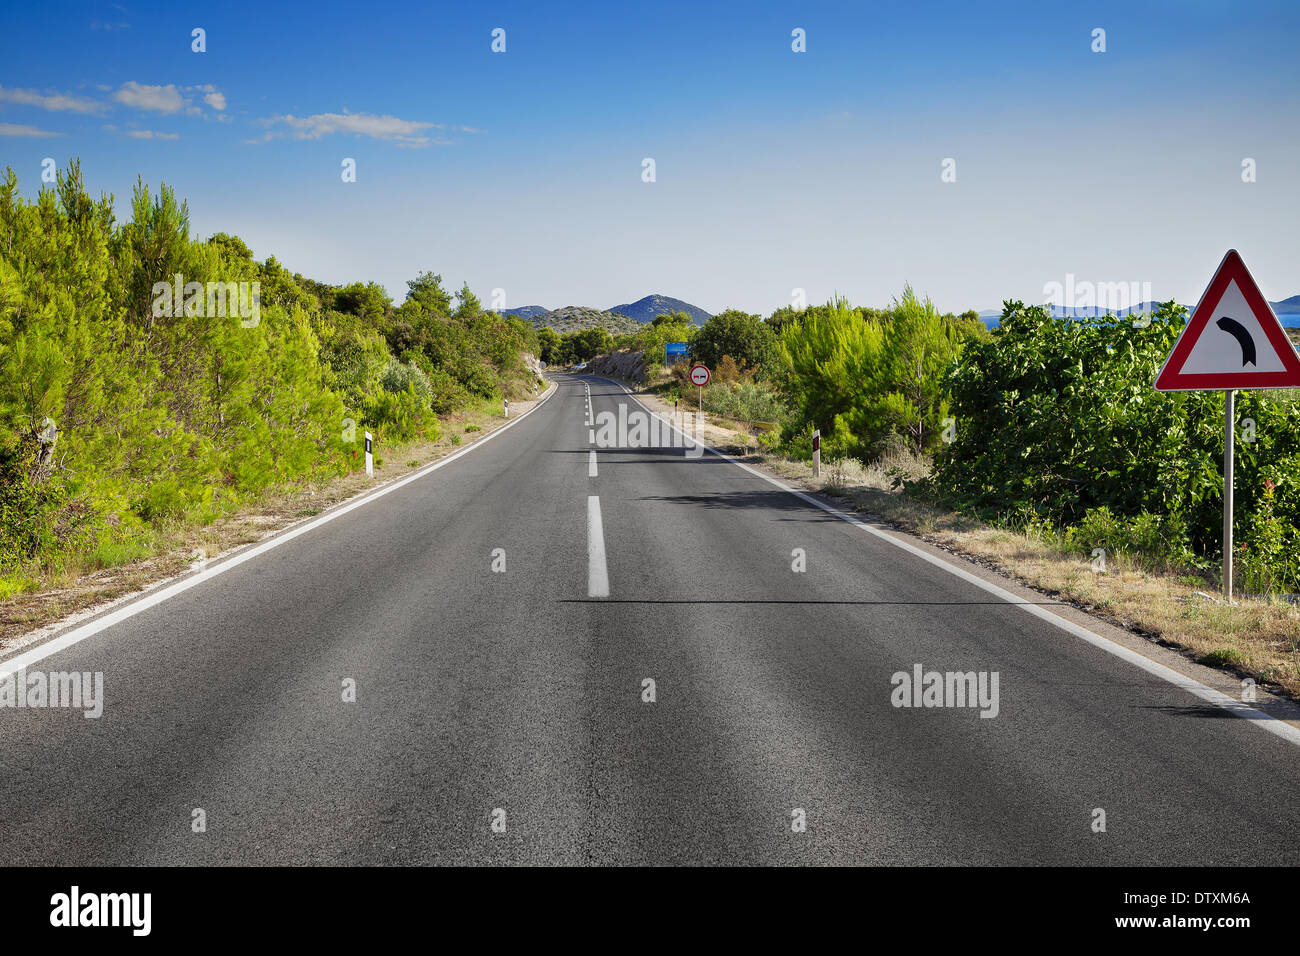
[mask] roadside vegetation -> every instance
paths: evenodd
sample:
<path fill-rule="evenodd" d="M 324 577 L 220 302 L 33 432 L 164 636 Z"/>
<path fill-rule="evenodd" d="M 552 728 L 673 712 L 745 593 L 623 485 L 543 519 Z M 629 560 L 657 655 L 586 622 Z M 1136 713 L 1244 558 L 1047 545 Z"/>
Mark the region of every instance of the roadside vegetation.
<path fill-rule="evenodd" d="M 1218 602 L 1221 544 L 1223 398 L 1221 393 L 1158 393 L 1151 383 L 1187 319 L 1185 308 L 1168 302 L 1148 316 L 1053 320 L 1043 309 L 1010 300 L 991 333 L 976 313 L 943 314 L 908 288 L 885 309 L 854 307 L 841 298 L 800 311 L 782 309 L 765 318 L 728 310 L 700 327 L 674 327 L 674 333 L 715 375 L 704 393 L 704 409 L 731 439 L 727 444 L 787 476 L 808 480 L 812 431 L 821 430 L 824 467 L 815 487 L 952 548 L 992 563 L 1043 589 L 1190 650 L 1197 657 L 1300 692 L 1300 443 L 1300 401 L 1286 390 L 1237 393 L 1235 608 Z M 645 392 L 694 410 L 700 392 L 686 380 L 686 364 L 664 369 L 662 344 L 649 327 L 639 337 L 611 341 L 612 349 L 648 349 L 639 382 Z"/>
<path fill-rule="evenodd" d="M 683 341 L 714 376 L 703 397 L 705 411 L 737 424 L 763 424 L 762 445 L 795 460 L 810 460 L 812 432 L 820 429 L 824 461 L 846 460 L 868 468 L 905 456 L 917 465 L 897 472 L 899 487 L 914 498 L 1012 528 L 1051 536 L 1082 555 L 1100 547 L 1158 570 L 1198 576 L 1211 586 L 1220 561 L 1223 396 L 1214 392 L 1158 393 L 1151 384 L 1186 320 L 1185 309 L 1170 302 L 1146 317 L 1054 320 L 1041 308 L 1008 301 L 998 327 L 991 333 L 975 313 L 943 314 L 908 288 L 886 309 L 855 308 L 842 298 L 798 312 L 784 308 L 767 318 L 729 310 L 694 328 L 665 314 L 636 336 L 608 340 L 608 350 L 645 350 L 642 386 L 693 409 L 699 393 L 686 379 L 687 362 L 664 369 L 663 341 Z M 1300 593 L 1300 422 L 1295 396 L 1285 391 L 1239 392 L 1236 491 L 1239 584 L 1247 593 Z"/>
<path fill-rule="evenodd" d="M 374 282 L 333 287 L 286 271 L 272 256 L 259 262 L 239 237 L 219 233 L 202 242 L 190 237 L 187 208 L 165 185 L 155 195 L 141 182 L 133 193 L 128 222 L 117 222 L 113 198 L 88 196 L 75 161 L 54 186 L 25 201 L 12 168 L 0 183 L 0 600 L 56 579 L 142 559 L 172 541 L 177 528 L 207 526 L 238 508 L 289 487 L 354 472 L 363 465 L 365 431 L 373 433 L 377 456 L 410 442 L 438 442 L 447 416 L 531 395 L 538 380 L 523 358 L 538 346 L 529 324 L 485 310 L 467 286 L 452 295 L 439 276 L 426 272 L 409 281 L 405 300 L 398 305 Z M 216 315 L 211 286 L 249 288 L 239 313 L 222 297 Z M 156 284 L 183 283 L 183 301 L 161 303 Z"/>

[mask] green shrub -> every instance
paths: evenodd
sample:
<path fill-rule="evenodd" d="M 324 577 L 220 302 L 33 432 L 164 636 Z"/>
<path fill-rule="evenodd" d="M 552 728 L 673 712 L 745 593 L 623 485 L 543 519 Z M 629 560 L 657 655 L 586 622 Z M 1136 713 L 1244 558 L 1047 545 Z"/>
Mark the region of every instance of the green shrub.
<path fill-rule="evenodd" d="M 770 389 L 749 380 L 711 385 L 705 389 L 704 411 L 742 421 L 779 423 L 789 417 L 789 410 L 781 396 Z"/>
<path fill-rule="evenodd" d="M 1065 545 L 1088 558 L 1096 548 L 1103 548 L 1108 555 L 1124 555 L 1148 570 L 1181 570 L 1203 568 L 1208 565 L 1192 552 L 1188 542 L 1185 523 L 1179 515 L 1155 515 L 1144 511 L 1130 518 L 1117 515 L 1106 505 L 1089 510 L 1079 522 L 1064 529 L 1059 538 Z"/>
<path fill-rule="evenodd" d="M 34 438 L 29 437 L 23 440 L 0 444 L 0 566 L 14 566 L 56 546 L 55 523 L 63 499 L 61 486 L 57 482 L 35 480 L 32 475 L 35 468 L 37 443 Z"/>
<path fill-rule="evenodd" d="M 948 414 L 947 372 L 970 332 L 968 326 L 938 312 L 929 300 L 920 300 L 909 286 L 885 313 L 864 314 L 841 298 L 783 325 L 780 352 L 785 368 L 778 377 L 803 421 L 822 430 L 824 452 L 867 460 L 876 459 L 900 438 L 917 454 L 933 450 L 941 440 L 943 422 Z"/>
<path fill-rule="evenodd" d="M 1237 565 L 1243 589 L 1251 594 L 1300 593 L 1300 534 L 1294 520 L 1289 522 L 1281 517 L 1277 497 L 1277 484 L 1266 478 L 1264 491 L 1234 536 L 1237 542 Z"/>
<path fill-rule="evenodd" d="M 1234 647 L 1224 646 L 1210 651 L 1198 658 L 1197 662 L 1207 666 L 1222 668 L 1230 668 L 1243 664 L 1245 659 L 1241 651 Z"/>
<path fill-rule="evenodd" d="M 380 386 L 389 392 L 396 393 L 403 392 L 409 389 L 414 392 L 417 399 L 424 407 L 428 407 L 432 397 L 432 389 L 429 376 L 418 367 L 414 365 L 403 363 L 395 359 L 391 359 L 379 378 Z"/>
<path fill-rule="evenodd" d="M 1213 392 L 1159 393 L 1151 384 L 1185 322 L 1185 309 L 1170 302 L 1160 307 L 1146 327 L 1113 317 L 1056 321 L 1040 308 L 1009 301 L 999 330 L 988 339 L 971 339 L 947 375 L 956 438 L 937 452 L 935 483 L 945 502 L 995 520 L 1033 515 L 1051 527 L 1062 527 L 1079 548 L 1105 547 L 1156 562 L 1205 570 L 1221 557 L 1223 396 Z M 1295 530 L 1300 524 L 1300 420 L 1293 399 L 1264 391 L 1239 394 L 1238 415 L 1256 421 L 1256 441 L 1238 441 L 1236 491 L 1239 538 L 1245 545 L 1241 572 L 1251 588 L 1296 590 L 1300 556 Z"/>

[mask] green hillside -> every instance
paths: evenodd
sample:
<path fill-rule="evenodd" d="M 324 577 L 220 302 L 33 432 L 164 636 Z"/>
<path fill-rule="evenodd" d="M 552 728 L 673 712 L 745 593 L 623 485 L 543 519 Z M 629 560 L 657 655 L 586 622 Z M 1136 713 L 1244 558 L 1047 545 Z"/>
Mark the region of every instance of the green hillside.
<path fill-rule="evenodd" d="M 614 334 L 635 334 L 641 327 L 641 323 L 625 316 L 588 307 L 568 306 L 532 318 L 531 323 L 538 328 L 550 328 L 561 334 L 602 327 Z"/>

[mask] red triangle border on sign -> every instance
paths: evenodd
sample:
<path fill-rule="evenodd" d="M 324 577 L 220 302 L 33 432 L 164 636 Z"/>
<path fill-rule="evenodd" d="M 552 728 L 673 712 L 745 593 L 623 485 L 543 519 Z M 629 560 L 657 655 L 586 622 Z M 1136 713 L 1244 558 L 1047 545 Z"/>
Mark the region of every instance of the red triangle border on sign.
<path fill-rule="evenodd" d="M 1153 387 L 1161 391 L 1278 388 L 1300 387 L 1300 359 L 1283 328 L 1235 249 L 1230 249 L 1224 257 L 1156 379 Z M 1219 373 L 1181 373 L 1182 369 L 1232 280 L 1236 283 L 1285 369 L 1279 372 Z"/>

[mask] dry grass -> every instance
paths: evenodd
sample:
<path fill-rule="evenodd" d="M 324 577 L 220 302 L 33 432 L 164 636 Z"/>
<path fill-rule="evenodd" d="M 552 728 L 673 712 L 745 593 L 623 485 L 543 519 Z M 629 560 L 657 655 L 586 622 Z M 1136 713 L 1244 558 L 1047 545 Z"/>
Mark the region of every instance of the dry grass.
<path fill-rule="evenodd" d="M 12 641 L 33 630 L 53 625 L 68 616 L 112 601 L 189 570 L 199 558 L 213 559 L 233 550 L 258 541 L 369 490 L 401 478 L 426 465 L 470 445 L 499 428 L 505 421 L 485 408 L 458 413 L 442 419 L 442 437 L 436 442 L 421 441 L 387 449 L 387 458 L 376 464 L 374 480 L 359 472 L 326 481 L 298 484 L 266 494 L 258 502 L 207 526 L 177 526 L 160 535 L 150 556 L 113 568 L 93 570 L 73 568 L 38 579 L 36 588 L 0 601 L 0 652 Z M 533 401 L 511 401 L 512 420 L 535 405 Z"/>

